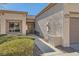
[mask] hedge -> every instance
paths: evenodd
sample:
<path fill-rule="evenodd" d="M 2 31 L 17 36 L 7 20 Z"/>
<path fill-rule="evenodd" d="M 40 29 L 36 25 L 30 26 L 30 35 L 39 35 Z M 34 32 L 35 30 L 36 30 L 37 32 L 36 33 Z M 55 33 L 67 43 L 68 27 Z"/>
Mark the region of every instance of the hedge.
<path fill-rule="evenodd" d="M 20 39 L 16 38 L 15 40 L 7 41 L 1 44 L 0 45 L 0 55 L 3 56 L 31 56 L 33 53 L 34 44 L 34 40 L 28 39 Z"/>
<path fill-rule="evenodd" d="M 3 36 L 0 36 L 0 44 L 4 43 L 4 42 L 13 40 L 18 39 L 29 39 L 34 40 L 34 38 L 30 36 L 16 36 L 7 35 Z"/>

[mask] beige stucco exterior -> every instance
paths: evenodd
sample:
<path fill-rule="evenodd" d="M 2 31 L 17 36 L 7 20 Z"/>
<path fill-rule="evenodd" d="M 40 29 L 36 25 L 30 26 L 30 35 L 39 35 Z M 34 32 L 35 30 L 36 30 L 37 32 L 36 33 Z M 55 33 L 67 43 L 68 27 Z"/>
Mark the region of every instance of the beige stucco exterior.
<path fill-rule="evenodd" d="M 74 26 L 70 24 L 73 22 L 71 20 L 72 20 L 71 17 L 73 18 L 73 17 L 78 18 L 79 16 L 78 16 L 78 13 L 79 13 L 79 4 L 76 3 L 66 3 L 66 4 L 64 4 L 64 30 L 63 30 L 64 32 L 63 32 L 63 37 L 64 39 L 63 39 L 63 46 L 67 47 L 66 46 L 69 47 L 71 43 L 71 41 L 74 41 L 74 42 L 79 39 L 76 39 L 76 36 L 74 40 L 73 39 L 71 39 L 71 36 L 74 37 L 74 35 L 77 35 L 77 34 L 74 34 L 74 32 L 73 31 L 71 31 L 71 29 L 77 29 L 77 28 L 71 28 L 71 26 Z M 75 19 L 74 21 L 76 21 Z M 75 25 L 74 25 L 75 26 Z M 78 33 L 78 32 L 77 32 Z M 71 33 L 72 33 L 72 34 Z M 73 34 L 74 34 L 74 35 Z"/>
<path fill-rule="evenodd" d="M 63 12 L 64 12 L 63 8 L 63 4 L 58 4 L 52 7 L 48 10 L 36 18 L 36 28 L 35 29 L 41 34 L 39 35 L 43 35 L 45 40 L 46 41 L 51 44 L 56 45 L 61 45 L 62 43 L 62 38 L 60 37 L 63 37 L 63 31 L 62 33 L 63 29 Z M 50 26 L 51 29 L 47 29 L 48 27 L 46 26 Z"/>
<path fill-rule="evenodd" d="M 12 11 L 2 11 L 1 9 L 0 14 L 0 34 L 7 34 L 7 29 L 8 29 L 6 25 L 7 25 L 7 21 L 21 21 L 23 23 L 21 25 L 22 29 L 21 27 L 22 30 L 20 34 L 25 35 L 26 35 L 26 28 L 27 30 L 26 21 L 26 17 L 27 13 L 22 12 L 24 13 Z M 17 32 L 16 34 L 18 34 Z"/>
<path fill-rule="evenodd" d="M 51 8 L 48 8 L 48 7 L 38 14 L 36 18 L 36 26 L 35 30 L 39 32 L 41 36 L 43 36 L 45 40 L 46 41 L 51 44 L 56 46 L 61 45 L 65 47 L 70 47 L 71 43 L 78 43 L 79 41 L 79 35 L 78 37 L 79 33 L 79 29 L 78 31 L 79 24 L 79 20 L 78 22 L 79 18 L 79 4 L 75 3 L 70 4 L 69 2 L 69 4 L 67 3 L 64 4 L 60 3 L 54 4 L 56 3 L 47 5 Z M 77 31 L 75 32 L 73 32 L 73 31 L 74 28 L 74 31 Z"/>

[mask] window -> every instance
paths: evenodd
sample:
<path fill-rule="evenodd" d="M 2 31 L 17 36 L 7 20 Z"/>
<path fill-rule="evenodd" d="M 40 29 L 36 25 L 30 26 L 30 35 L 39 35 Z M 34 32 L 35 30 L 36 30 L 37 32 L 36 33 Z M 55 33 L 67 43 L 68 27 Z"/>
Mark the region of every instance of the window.
<path fill-rule="evenodd" d="M 20 32 L 21 31 L 20 28 L 20 23 L 18 22 L 9 22 L 9 32 Z"/>

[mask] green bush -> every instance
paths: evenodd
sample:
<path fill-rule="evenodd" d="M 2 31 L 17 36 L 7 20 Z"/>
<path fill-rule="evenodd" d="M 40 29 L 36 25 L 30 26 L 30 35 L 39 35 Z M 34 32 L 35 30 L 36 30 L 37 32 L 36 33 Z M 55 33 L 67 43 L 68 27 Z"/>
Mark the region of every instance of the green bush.
<path fill-rule="evenodd" d="M 34 41 L 30 39 L 29 40 L 27 39 L 16 39 L 14 40 L 8 41 L 1 44 L 0 45 L 0 55 L 3 56 L 26 56 L 24 55 L 28 56 L 32 55 L 34 46 Z"/>
<path fill-rule="evenodd" d="M 4 42 L 13 40 L 18 39 L 30 39 L 34 40 L 35 39 L 30 36 L 15 36 L 7 35 L 5 36 L 0 36 L 0 44 L 4 43 Z"/>
<path fill-rule="evenodd" d="M 0 39 L 0 44 L 5 42 L 8 41 L 15 39 L 17 38 L 13 36 L 1 36 Z"/>

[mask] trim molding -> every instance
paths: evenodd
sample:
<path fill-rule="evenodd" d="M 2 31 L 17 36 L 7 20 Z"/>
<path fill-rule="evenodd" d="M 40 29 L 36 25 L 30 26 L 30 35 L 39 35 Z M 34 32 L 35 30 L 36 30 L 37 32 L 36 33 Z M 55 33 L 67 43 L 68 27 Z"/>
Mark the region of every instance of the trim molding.
<path fill-rule="evenodd" d="M 27 12 L 18 11 L 14 11 L 6 10 L 0 10 L 0 13 L 11 13 L 22 14 L 27 14 Z"/>

